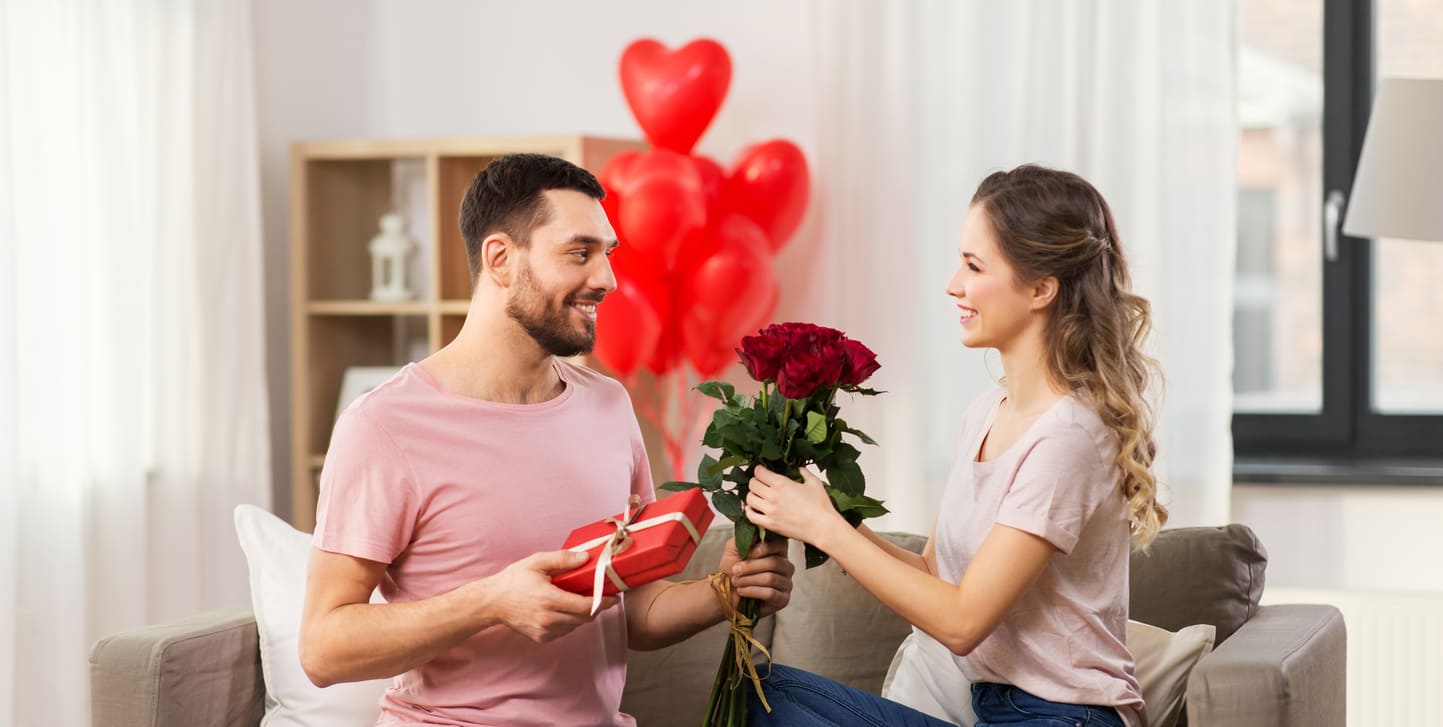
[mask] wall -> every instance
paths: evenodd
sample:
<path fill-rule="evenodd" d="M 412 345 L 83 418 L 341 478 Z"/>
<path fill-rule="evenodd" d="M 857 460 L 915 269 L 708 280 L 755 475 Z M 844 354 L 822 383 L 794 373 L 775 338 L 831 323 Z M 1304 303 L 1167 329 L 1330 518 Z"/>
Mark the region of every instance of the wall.
<path fill-rule="evenodd" d="M 273 418 L 274 501 L 277 512 L 288 516 L 290 451 L 289 404 L 289 225 L 288 144 L 300 140 L 348 137 L 410 137 L 536 133 L 579 133 L 641 137 L 621 94 L 615 64 L 627 42 L 649 35 L 673 47 L 701 36 L 716 38 L 731 51 L 734 75 L 728 98 L 697 150 L 726 163 L 747 143 L 778 137 L 790 138 L 811 155 L 815 148 L 810 3 L 756 0 L 708 5 L 656 1 L 511 3 L 443 0 L 391 3 L 368 0 L 258 0 L 255 6 L 256 73 L 265 233 L 268 363 Z M 783 274 L 798 267 L 818 240 L 809 221 L 777 262 Z M 805 289 L 783 291 L 782 312 L 793 311 L 807 298 Z"/>
<path fill-rule="evenodd" d="M 1239 484 L 1232 492 L 1233 520 L 1253 527 L 1269 552 L 1268 586 L 1286 588 L 1332 588 L 1443 593 L 1443 567 L 1438 564 L 1438 554 L 1443 553 L 1443 489 L 1432 487 L 1261 485 Z"/>

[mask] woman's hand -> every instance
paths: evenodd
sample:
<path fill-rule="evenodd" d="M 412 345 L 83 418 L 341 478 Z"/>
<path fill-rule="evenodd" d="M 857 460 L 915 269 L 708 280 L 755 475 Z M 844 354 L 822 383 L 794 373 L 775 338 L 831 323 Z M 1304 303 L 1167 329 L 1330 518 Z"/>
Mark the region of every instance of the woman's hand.
<path fill-rule="evenodd" d="M 750 483 L 750 492 L 745 504 L 747 517 L 752 523 L 769 531 L 806 542 L 825 550 L 822 544 L 837 527 L 848 528 L 848 524 L 836 510 L 820 479 L 807 469 L 801 470 L 804 482 L 798 483 L 785 476 L 758 466 Z"/>

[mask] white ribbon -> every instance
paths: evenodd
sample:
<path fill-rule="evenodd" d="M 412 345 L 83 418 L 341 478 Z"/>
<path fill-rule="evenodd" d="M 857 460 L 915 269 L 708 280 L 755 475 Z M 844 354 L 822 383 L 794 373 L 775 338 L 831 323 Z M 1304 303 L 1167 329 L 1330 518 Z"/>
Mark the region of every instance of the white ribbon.
<path fill-rule="evenodd" d="M 633 521 L 640 514 L 639 497 L 633 494 L 629 499 L 626 513 L 622 519 L 608 518 L 604 521 L 614 525 L 618 528 L 612 533 L 572 547 L 570 551 L 585 552 L 599 546 L 605 546 L 600 553 L 593 584 L 593 595 L 592 616 L 598 611 L 603 597 L 604 578 L 609 578 L 621 593 L 630 589 L 611 566 L 613 555 L 623 552 L 631 543 L 630 533 L 655 527 L 671 522 L 680 522 L 694 542 L 699 543 L 701 538 L 693 523 L 681 512 L 668 513 L 639 521 Z"/>

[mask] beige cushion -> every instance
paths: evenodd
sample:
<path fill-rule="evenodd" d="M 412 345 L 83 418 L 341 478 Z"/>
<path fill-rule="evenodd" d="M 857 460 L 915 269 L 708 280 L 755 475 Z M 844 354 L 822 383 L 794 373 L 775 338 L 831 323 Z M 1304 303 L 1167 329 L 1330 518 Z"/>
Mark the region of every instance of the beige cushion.
<path fill-rule="evenodd" d="M 1131 564 L 1130 618 L 1173 631 L 1195 624 L 1212 624 L 1216 629 L 1216 640 L 1219 645 L 1258 612 L 1267 558 L 1266 550 L 1247 526 L 1234 524 L 1223 527 L 1183 528 L 1163 531 L 1146 554 L 1134 554 Z"/>
<path fill-rule="evenodd" d="M 679 644 L 653 651 L 631 651 L 628 655 L 627 678 L 621 706 L 622 711 L 635 717 L 640 725 L 657 725 L 672 724 L 678 715 L 702 715 L 725 647 L 728 630 L 724 625 L 718 624 Z M 724 527 L 713 528 L 707 532 L 687 567 L 675 580 L 703 579 L 718 568 L 723 548 L 734 532 L 731 523 L 723 520 Z M 762 618 L 753 635 L 765 645 L 770 645 L 775 623 L 774 617 Z"/>
<path fill-rule="evenodd" d="M 775 662 L 817 673 L 874 694 L 879 693 L 889 663 L 898 646 L 910 632 L 911 627 L 848 576 L 834 562 L 810 570 L 799 568 L 794 578 L 794 588 L 789 606 L 778 613 L 772 653 Z M 919 535 L 887 533 L 884 537 L 914 552 L 920 552 L 927 539 Z M 801 544 L 793 543 L 790 556 L 794 563 L 804 563 Z"/>
<path fill-rule="evenodd" d="M 1189 677 L 1197 663 L 1212 650 L 1216 630 L 1211 624 L 1200 624 L 1186 627 L 1175 633 L 1150 625 L 1130 620 L 1127 629 L 1127 642 L 1136 662 L 1136 672 L 1144 698 L 1150 727 L 1174 727 L 1182 714 Z"/>
<path fill-rule="evenodd" d="M 1145 701 L 1151 727 L 1175 727 L 1181 715 L 1189 677 L 1196 664 L 1211 651 L 1216 628 L 1206 624 L 1190 626 L 1176 633 L 1138 622 L 1128 621 L 1127 640 L 1136 662 L 1136 672 Z M 970 685 L 944 647 L 915 628 L 898 649 L 888 670 L 881 692 L 882 696 L 912 707 L 937 718 L 968 727 L 977 721 L 971 706 Z"/>

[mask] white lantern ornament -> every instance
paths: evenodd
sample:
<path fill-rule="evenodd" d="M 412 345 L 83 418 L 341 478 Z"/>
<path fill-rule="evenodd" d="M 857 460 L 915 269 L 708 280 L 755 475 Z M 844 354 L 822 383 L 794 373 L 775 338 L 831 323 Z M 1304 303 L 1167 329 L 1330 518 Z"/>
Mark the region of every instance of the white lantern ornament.
<path fill-rule="evenodd" d="M 417 246 L 404 232 L 404 221 L 401 215 L 393 212 L 380 217 L 380 233 L 371 240 L 368 247 L 372 260 L 372 288 L 370 294 L 371 300 L 379 302 L 398 302 L 412 300 L 417 296 L 407 285 L 407 258 Z"/>

